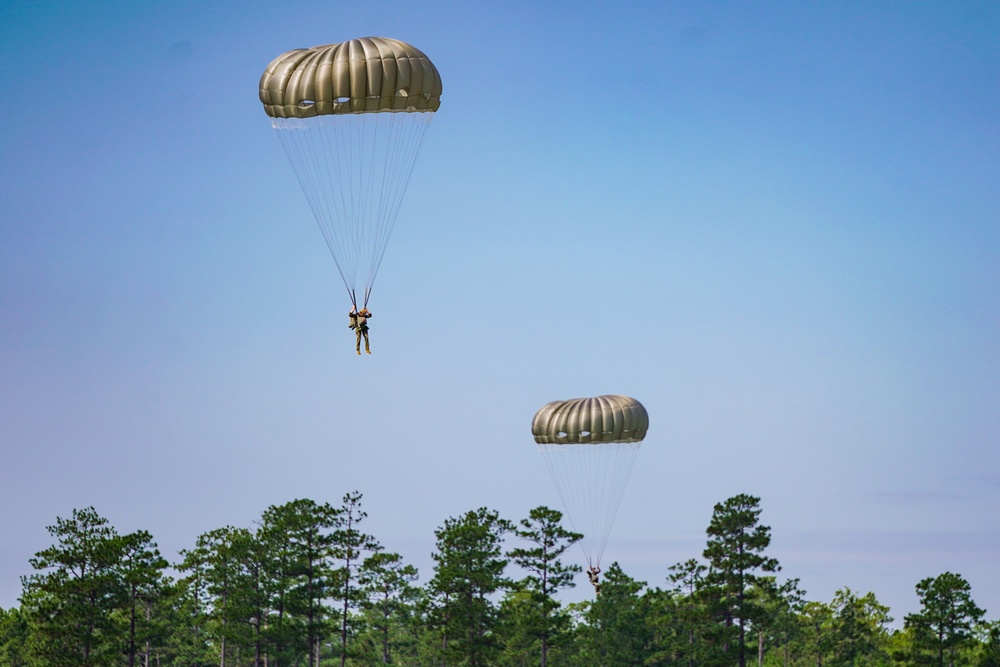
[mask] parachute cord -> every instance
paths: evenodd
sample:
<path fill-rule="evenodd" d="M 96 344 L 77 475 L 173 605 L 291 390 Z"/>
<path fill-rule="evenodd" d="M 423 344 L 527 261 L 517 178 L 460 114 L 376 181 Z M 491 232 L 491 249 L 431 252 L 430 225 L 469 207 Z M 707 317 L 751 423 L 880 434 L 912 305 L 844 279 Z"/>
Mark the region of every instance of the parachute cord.
<path fill-rule="evenodd" d="M 360 287 L 367 291 L 371 289 L 383 258 L 432 117 L 432 112 L 386 112 L 317 117 L 306 119 L 272 119 L 272 125 L 276 130 L 346 289 Z"/>
<path fill-rule="evenodd" d="M 399 211 L 413 173 L 414 167 L 420 154 L 427 131 L 430 126 L 433 114 L 428 113 L 425 118 L 408 124 L 404 131 L 393 132 L 396 137 L 393 152 L 405 158 L 399 161 L 402 168 L 395 170 L 395 175 L 392 179 L 395 196 L 386 198 L 387 208 L 382 212 L 385 222 L 379 233 L 380 239 L 375 246 L 380 250 L 373 254 L 369 270 L 368 288 L 370 288 L 379 269 L 384 255 L 388 237 L 392 234 Z"/>
<path fill-rule="evenodd" d="M 603 443 L 572 445 L 541 444 L 539 448 L 555 483 L 555 487 L 565 509 L 565 515 L 574 531 L 585 535 L 579 544 L 588 564 L 600 567 L 604 551 L 625 490 L 626 483 L 640 443 Z"/>
<path fill-rule="evenodd" d="M 355 291 L 352 289 L 348 290 L 354 311 L 357 312 Z"/>
<path fill-rule="evenodd" d="M 324 170 L 319 167 L 322 163 L 320 154 L 316 152 L 316 142 L 309 137 L 315 133 L 322 135 L 322 127 L 314 127 L 292 119 L 272 119 L 272 126 L 276 131 L 304 193 L 344 284 L 349 289 L 354 277 L 349 280 L 349 269 L 342 262 L 337 251 L 339 245 L 334 226 L 324 224 L 323 220 L 332 219 L 330 202 L 322 185 Z"/>
<path fill-rule="evenodd" d="M 365 290 L 363 308 L 366 308 L 369 298 L 371 290 L 370 288 Z"/>

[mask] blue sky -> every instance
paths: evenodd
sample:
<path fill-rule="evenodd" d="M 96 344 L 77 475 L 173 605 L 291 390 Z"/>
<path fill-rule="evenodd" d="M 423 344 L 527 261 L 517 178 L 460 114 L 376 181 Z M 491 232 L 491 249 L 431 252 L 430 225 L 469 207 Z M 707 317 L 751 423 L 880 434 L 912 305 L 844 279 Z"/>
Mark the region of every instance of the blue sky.
<path fill-rule="evenodd" d="M 668 565 L 700 554 L 713 504 L 741 492 L 758 495 L 786 576 L 799 577 L 810 599 L 829 600 L 838 587 L 874 592 L 899 618 L 916 608 L 915 583 L 948 570 L 964 575 L 990 618 L 1000 618 L 1000 416 L 1000 10 L 995 3 L 610 3 L 91 2 L 7 1 L 0 9 L 0 84 L 9 101 L 0 149 L 0 493 L 5 528 L 0 547 L 0 606 L 15 605 L 29 556 L 51 543 L 44 526 L 91 504 L 121 531 L 149 529 L 169 558 L 213 527 L 251 524 L 268 505 L 305 497 L 335 502 L 348 490 L 364 493 L 370 531 L 430 575 L 433 530 L 449 517 L 485 505 L 515 520 L 537 505 L 560 503 L 529 432 L 533 412 L 550 400 L 619 392 L 642 400 L 652 420 L 605 557 L 652 584 L 663 584 Z M 418 46 L 438 65 L 445 90 L 372 294 L 372 357 L 355 357 L 342 284 L 256 93 L 261 71 L 279 52 L 368 35 L 392 36 Z"/>

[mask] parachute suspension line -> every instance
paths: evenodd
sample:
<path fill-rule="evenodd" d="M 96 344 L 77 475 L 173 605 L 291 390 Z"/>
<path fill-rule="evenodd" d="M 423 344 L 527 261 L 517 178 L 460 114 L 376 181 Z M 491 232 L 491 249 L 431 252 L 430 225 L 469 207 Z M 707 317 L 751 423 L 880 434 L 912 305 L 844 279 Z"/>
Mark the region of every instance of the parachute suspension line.
<path fill-rule="evenodd" d="M 337 251 L 338 244 L 329 224 L 324 224 L 324 220 L 328 220 L 335 214 L 326 193 L 329 188 L 324 188 L 320 182 L 322 175 L 326 170 L 320 168 L 320 157 L 317 153 L 317 143 L 312 137 L 316 132 L 305 121 L 294 119 L 282 119 L 274 118 L 272 122 L 304 193 L 340 275 L 350 295 L 351 290 L 349 281 Z"/>
<path fill-rule="evenodd" d="M 328 184 L 325 194 L 335 198 L 337 206 L 335 216 L 328 216 L 324 221 L 330 237 L 336 239 L 336 245 L 330 249 L 336 260 L 346 265 L 345 277 L 353 291 L 357 281 L 358 253 L 359 243 L 355 227 L 358 208 L 355 201 L 355 190 L 354 179 L 356 174 L 353 142 L 351 138 L 354 134 L 352 127 L 353 117 L 342 119 L 333 119 L 323 118 L 321 124 L 322 136 L 319 142 L 324 149 Z"/>
<path fill-rule="evenodd" d="M 349 114 L 347 118 L 345 143 L 349 144 L 348 153 L 352 167 L 349 171 L 350 189 L 350 209 L 353 213 L 353 219 L 348 221 L 348 230 L 353 233 L 352 246 L 353 252 L 352 261 L 355 268 L 355 281 L 359 280 L 363 252 L 368 243 L 368 234 L 372 166 L 377 154 L 377 144 L 378 114 Z M 370 150 L 366 142 L 370 134 L 371 145 Z"/>
<path fill-rule="evenodd" d="M 573 530 L 585 534 L 580 544 L 589 565 L 599 567 L 610 533 L 613 522 L 620 506 L 626 484 L 640 443 L 566 444 L 539 444 Z"/>
<path fill-rule="evenodd" d="M 352 209 L 343 192 L 345 177 L 349 180 L 353 173 L 350 167 L 349 153 L 346 166 L 342 161 L 342 153 L 339 148 L 341 134 L 336 124 L 326 117 L 320 117 L 316 125 L 317 136 L 311 144 L 317 146 L 323 160 L 316 163 L 317 173 L 321 174 L 323 182 L 320 186 L 320 193 L 324 199 L 326 215 L 316 219 L 320 226 L 330 252 L 341 271 L 341 276 L 350 292 L 352 304 L 356 311 L 356 295 L 354 287 L 356 282 L 357 262 L 345 251 L 352 246 L 351 240 L 345 237 L 345 231 L 350 229 L 349 220 L 349 213 Z"/>
<path fill-rule="evenodd" d="M 388 239 L 392 233 L 403 200 L 407 190 L 434 113 L 425 112 L 417 114 L 405 114 L 414 118 L 408 119 L 399 118 L 393 122 L 402 129 L 391 132 L 397 139 L 398 148 L 393 151 L 403 159 L 395 160 L 392 166 L 395 173 L 389 178 L 383 179 L 383 191 L 384 195 L 381 199 L 386 208 L 384 215 L 386 223 L 375 246 L 381 249 L 369 269 L 370 279 L 368 283 L 369 290 L 381 265 Z M 392 192 L 396 196 L 384 196 Z M 389 114 L 393 116 L 402 116 L 403 114 Z"/>
<path fill-rule="evenodd" d="M 387 200 L 392 192 L 397 192 L 391 185 L 391 169 L 398 166 L 400 160 L 387 160 L 383 160 L 377 211 L 374 215 L 376 219 L 385 223 L 376 229 L 374 248 L 381 248 L 382 252 L 374 252 L 368 257 L 367 273 L 369 280 L 365 285 L 370 288 L 378 265 L 387 243 L 383 244 L 383 235 L 387 237 L 386 227 L 390 229 L 392 222 L 385 214 Z M 399 156 L 399 151 L 396 146 L 398 142 L 396 119 L 397 114 L 382 114 L 387 116 L 383 121 L 389 125 L 386 131 L 386 153 Z"/>
<path fill-rule="evenodd" d="M 440 107 L 441 79 L 435 66 L 419 49 L 395 39 L 371 37 L 286 52 L 271 61 L 260 78 L 260 98 L 291 164 L 354 306 L 360 293 L 367 304 L 430 117 Z"/>
<path fill-rule="evenodd" d="M 380 128 L 384 121 L 379 117 L 392 114 L 377 113 L 373 114 L 353 114 L 346 118 L 344 143 L 352 165 L 349 175 L 351 185 L 349 194 L 352 217 L 348 222 L 347 229 L 351 234 L 352 263 L 355 283 L 360 282 L 367 292 L 373 280 L 371 273 L 363 273 L 363 267 L 371 265 L 370 256 L 378 251 L 377 240 L 377 231 L 383 223 L 374 208 L 377 170 L 378 163 L 390 161 L 392 156 L 381 137 Z"/>
<path fill-rule="evenodd" d="M 613 523 L 618 513 L 635 459 L 639 449 L 639 443 L 616 444 L 608 448 L 604 461 L 605 475 L 602 480 L 603 487 L 607 491 L 602 491 L 610 501 L 605 507 L 605 511 L 601 518 L 607 527 L 599 544 L 598 557 L 598 562 L 607 544 Z"/>
<path fill-rule="evenodd" d="M 585 536 L 579 543 L 589 565 L 594 565 L 594 550 L 592 546 L 597 528 L 595 521 L 593 491 L 587 483 L 587 467 L 583 450 L 571 452 L 562 445 L 539 445 L 552 476 L 559 496 L 573 530 Z"/>
<path fill-rule="evenodd" d="M 433 113 L 429 112 L 381 112 L 373 113 L 326 115 L 304 119 L 271 119 L 279 136 L 340 275 L 348 291 L 363 292 L 368 297 L 383 257 Z"/>

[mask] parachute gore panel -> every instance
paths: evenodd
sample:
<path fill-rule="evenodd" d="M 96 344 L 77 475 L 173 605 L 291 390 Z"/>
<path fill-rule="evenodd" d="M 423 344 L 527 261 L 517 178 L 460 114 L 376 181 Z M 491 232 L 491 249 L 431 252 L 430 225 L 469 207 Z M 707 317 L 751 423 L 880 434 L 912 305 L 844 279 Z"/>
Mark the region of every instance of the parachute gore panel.
<path fill-rule="evenodd" d="M 542 407 L 535 415 L 532 424 L 532 433 L 537 444 L 574 444 L 629 443 L 642 441 L 648 429 L 648 415 L 642 404 L 633 398 L 617 395 L 605 395 L 592 398 L 582 398 L 551 402 Z"/>
<path fill-rule="evenodd" d="M 321 115 L 351 114 L 393 111 L 435 111 L 439 108 L 442 83 L 437 69 L 427 56 L 417 48 L 398 40 L 379 37 L 368 37 L 340 43 L 293 50 L 280 55 L 269 64 L 260 80 L 259 93 L 266 114 L 276 118 L 309 118 Z"/>

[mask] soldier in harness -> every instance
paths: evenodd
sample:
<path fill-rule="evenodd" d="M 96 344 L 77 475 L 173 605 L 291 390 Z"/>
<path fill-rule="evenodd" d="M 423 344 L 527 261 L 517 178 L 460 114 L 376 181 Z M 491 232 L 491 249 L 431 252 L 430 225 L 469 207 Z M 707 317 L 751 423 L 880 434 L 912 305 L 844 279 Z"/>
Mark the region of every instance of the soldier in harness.
<path fill-rule="evenodd" d="M 596 595 L 600 596 L 601 586 L 599 580 L 600 568 L 592 565 L 587 569 L 587 575 L 591 584 L 593 585 Z"/>
<path fill-rule="evenodd" d="M 361 353 L 361 338 L 364 337 L 366 353 L 370 354 L 367 319 L 372 317 L 372 313 L 364 306 L 360 312 L 354 306 L 349 314 L 349 328 L 355 330 L 356 336 L 356 351 L 359 356 Z"/>

